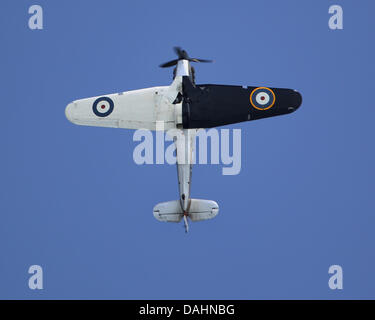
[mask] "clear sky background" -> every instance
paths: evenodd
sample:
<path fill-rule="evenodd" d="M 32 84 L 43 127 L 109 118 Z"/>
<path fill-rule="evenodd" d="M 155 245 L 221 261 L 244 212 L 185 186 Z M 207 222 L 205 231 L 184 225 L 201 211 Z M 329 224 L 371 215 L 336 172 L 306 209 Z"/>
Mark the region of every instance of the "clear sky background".
<path fill-rule="evenodd" d="M 2 0 L 0 6 L 0 94 L 1 100 L 0 153 L 0 298 L 43 299 L 87 298 L 102 299 L 322 299 L 375 298 L 374 135 L 374 59 L 375 1 L 278 1 L 90 1 Z M 196 165 L 193 170 L 192 197 L 216 200 L 220 206 L 219 215 L 213 220 L 192 224 L 189 234 L 185 235 L 182 225 L 162 223 L 154 219 L 152 209 L 157 202 L 178 199 L 176 167 L 169 164 L 137 166 L 133 160 L 133 131 L 129 130 L 75 126 L 65 118 L 64 109 L 69 102 L 80 98 L 172 83 L 172 69 L 159 69 L 158 64 L 176 58 L 171 48 L 176 45 L 184 47 L 191 56 L 216 60 L 213 64 L 195 64 L 197 83 L 229 84 L 294 88 L 303 94 L 303 103 L 300 109 L 291 115 L 227 126 L 242 129 L 242 170 L 238 176 L 222 176 L 222 165 Z M 339 3 L 344 9 L 344 30 L 331 31 L 328 27 L 328 7 Z M 28 28 L 28 7 L 37 3 L 44 8 L 44 29 L 33 31 Z M 42 265 L 44 272 L 44 290 L 28 289 L 28 267 L 34 264 Z M 342 265 L 344 273 L 344 289 L 332 291 L 328 286 L 328 267 L 335 264 Z"/>

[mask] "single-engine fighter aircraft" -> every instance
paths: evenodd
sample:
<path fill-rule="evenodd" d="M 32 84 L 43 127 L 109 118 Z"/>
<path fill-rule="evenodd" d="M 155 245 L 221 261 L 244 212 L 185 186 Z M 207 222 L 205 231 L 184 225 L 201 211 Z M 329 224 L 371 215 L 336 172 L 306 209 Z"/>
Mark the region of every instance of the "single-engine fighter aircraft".
<path fill-rule="evenodd" d="M 67 119 L 74 123 L 79 125 L 137 129 L 164 130 L 175 129 L 174 141 L 176 148 L 177 166 L 180 200 L 165 202 L 156 205 L 153 210 L 154 217 L 159 221 L 172 222 L 180 222 L 183 218 L 186 233 L 189 230 L 188 219 L 192 221 L 200 221 L 213 218 L 218 214 L 219 206 L 215 201 L 196 199 L 190 199 L 193 144 L 197 130 L 292 113 L 302 104 L 302 97 L 297 91 L 290 89 L 244 86 L 201 84 L 195 84 L 195 72 L 190 62 L 211 62 L 211 60 L 192 58 L 182 48 L 174 47 L 178 58 L 160 65 L 163 68 L 175 66 L 173 73 L 173 81 L 170 86 L 162 86 L 98 96 L 74 101 L 67 105 L 65 112 Z"/>

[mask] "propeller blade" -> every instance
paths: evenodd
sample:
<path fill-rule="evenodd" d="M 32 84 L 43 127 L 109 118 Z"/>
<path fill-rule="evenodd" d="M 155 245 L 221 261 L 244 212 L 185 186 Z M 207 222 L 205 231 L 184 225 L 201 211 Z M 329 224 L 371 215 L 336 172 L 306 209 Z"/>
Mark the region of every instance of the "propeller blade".
<path fill-rule="evenodd" d="M 165 68 L 173 66 L 177 64 L 178 63 L 178 59 L 174 59 L 176 60 L 169 61 L 160 65 L 161 68 Z"/>
<path fill-rule="evenodd" d="M 178 57 L 182 56 L 182 51 L 181 47 L 176 46 L 172 49 L 174 49 L 174 51 Z"/>
<path fill-rule="evenodd" d="M 190 61 L 197 62 L 209 63 L 213 62 L 213 60 L 201 59 L 195 58 L 191 58 Z"/>
<path fill-rule="evenodd" d="M 194 58 L 190 58 L 185 50 L 184 50 L 180 47 L 176 46 L 172 49 L 174 49 L 174 51 L 178 57 L 179 58 L 162 64 L 161 63 L 160 67 L 165 68 L 173 66 L 177 64 L 179 60 L 187 60 L 193 62 L 202 62 L 206 63 L 213 62 L 213 60 L 202 59 Z"/>
<path fill-rule="evenodd" d="M 187 52 L 180 47 L 174 47 L 174 50 L 177 55 L 179 59 L 179 60 L 184 59 L 189 60 L 189 56 L 188 56 Z"/>

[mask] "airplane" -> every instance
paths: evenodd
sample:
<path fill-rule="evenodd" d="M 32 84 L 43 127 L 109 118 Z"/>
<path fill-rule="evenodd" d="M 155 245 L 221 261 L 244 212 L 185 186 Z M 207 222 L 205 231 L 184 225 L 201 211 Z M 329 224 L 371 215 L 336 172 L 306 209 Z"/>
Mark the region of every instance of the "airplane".
<path fill-rule="evenodd" d="M 157 204 L 153 210 L 153 215 L 157 220 L 167 222 L 179 222 L 183 219 L 186 234 L 189 229 L 189 220 L 195 222 L 214 218 L 219 213 L 219 206 L 215 201 L 198 199 L 191 199 L 190 194 L 191 187 L 193 143 L 198 130 L 292 113 L 299 108 L 302 102 L 302 97 L 300 93 L 292 89 L 246 86 L 203 84 L 195 84 L 195 70 L 191 64 L 193 62 L 213 62 L 211 60 L 192 58 L 181 47 L 174 47 L 178 58 L 159 65 L 163 68 L 173 67 L 173 81 L 170 86 L 161 86 L 97 96 L 73 101 L 66 106 L 65 113 L 67 119 L 77 125 L 132 129 L 167 130 L 175 132 L 173 138 L 176 148 L 176 154 L 179 191 L 180 199 Z"/>

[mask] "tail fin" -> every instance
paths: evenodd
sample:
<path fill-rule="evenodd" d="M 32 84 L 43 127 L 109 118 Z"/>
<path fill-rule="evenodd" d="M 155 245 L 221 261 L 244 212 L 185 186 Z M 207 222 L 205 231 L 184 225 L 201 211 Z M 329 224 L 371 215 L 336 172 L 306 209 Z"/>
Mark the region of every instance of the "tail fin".
<path fill-rule="evenodd" d="M 206 220 L 214 218 L 218 214 L 219 208 L 218 204 L 214 201 L 208 200 L 194 199 L 190 199 L 190 203 L 189 210 L 184 213 L 181 207 L 180 201 L 178 200 L 160 203 L 155 206 L 153 212 L 155 218 L 160 221 L 169 222 L 180 222 L 184 216 L 189 218 L 193 222 Z M 185 227 L 188 231 L 187 223 L 187 219 L 185 217 Z"/>
<path fill-rule="evenodd" d="M 189 223 L 188 225 L 187 215 L 184 215 L 184 221 L 185 233 L 188 233 L 189 229 Z"/>

